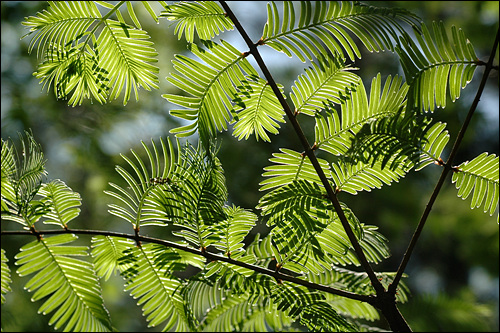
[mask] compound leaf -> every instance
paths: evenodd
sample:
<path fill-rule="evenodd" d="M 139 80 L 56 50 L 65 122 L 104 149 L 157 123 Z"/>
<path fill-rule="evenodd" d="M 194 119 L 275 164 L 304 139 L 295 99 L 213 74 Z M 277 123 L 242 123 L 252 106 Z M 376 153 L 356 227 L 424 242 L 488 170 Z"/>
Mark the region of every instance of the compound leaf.
<path fill-rule="evenodd" d="M 48 237 L 43 237 L 22 247 L 20 252 L 16 256 L 16 265 L 20 266 L 17 271 L 21 277 L 36 273 L 25 285 L 26 290 L 34 292 L 32 300 L 36 301 L 48 297 L 39 309 L 39 313 L 48 314 L 55 311 L 48 323 L 57 329 L 65 325 L 64 331 L 111 331 L 111 325 L 108 312 L 104 307 L 98 280 L 95 275 L 92 265 L 85 261 L 74 258 L 76 256 L 87 256 L 87 248 L 82 246 L 67 246 L 63 245 L 76 241 L 77 237 L 71 233 Z"/>
<path fill-rule="evenodd" d="M 455 183 L 458 190 L 458 196 L 465 200 L 472 192 L 471 208 L 478 208 L 484 203 L 484 213 L 488 212 L 491 216 L 498 207 L 499 191 L 499 160 L 498 156 L 485 152 L 470 161 L 464 162 L 454 169 L 455 171 L 452 178 L 452 182 Z"/>

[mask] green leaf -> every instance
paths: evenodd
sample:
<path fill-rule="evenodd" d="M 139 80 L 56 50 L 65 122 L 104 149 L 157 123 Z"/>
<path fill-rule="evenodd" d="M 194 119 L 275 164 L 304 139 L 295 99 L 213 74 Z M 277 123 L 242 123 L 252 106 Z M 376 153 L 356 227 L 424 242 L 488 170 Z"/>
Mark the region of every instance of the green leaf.
<path fill-rule="evenodd" d="M 127 157 L 123 156 L 136 175 L 134 176 L 123 168 L 117 166 L 117 170 L 130 186 L 128 191 L 116 184 L 111 184 L 118 192 L 109 191 L 105 192 L 121 201 L 121 205 L 111 205 L 111 213 L 124 219 L 132 224 L 135 229 L 148 225 L 164 226 L 168 224 L 174 224 L 181 228 L 173 234 L 183 238 L 197 248 L 203 247 L 218 239 L 216 228 L 219 222 L 227 219 L 223 207 L 227 198 L 227 190 L 225 186 L 225 180 L 220 162 L 215 156 L 214 146 L 207 153 L 200 144 L 196 149 L 188 144 L 179 154 L 176 162 L 172 145 L 168 142 L 168 146 L 162 141 L 162 152 L 161 156 L 153 141 L 154 155 L 143 142 L 143 145 L 148 156 L 150 167 L 146 167 L 141 157 L 132 150 L 136 162 Z"/>
<path fill-rule="evenodd" d="M 219 44 L 208 41 L 202 41 L 208 50 L 201 49 L 193 43 L 189 45 L 191 52 L 205 62 L 205 64 L 181 55 L 176 55 L 176 60 L 173 61 L 174 67 L 179 74 L 173 73 L 167 78 L 170 83 L 192 96 L 181 96 L 170 94 L 161 95 L 170 102 L 186 108 L 169 111 L 172 115 L 191 122 L 187 125 L 179 127 L 170 131 L 178 136 L 189 136 L 198 131 L 200 138 L 203 142 L 208 142 L 218 131 L 227 130 L 227 124 L 230 120 L 233 108 L 232 101 L 237 92 L 237 87 L 242 87 L 246 81 L 245 73 L 254 77 L 258 75 L 243 54 L 227 42 L 223 41 Z"/>
<path fill-rule="evenodd" d="M 222 226 L 219 224 L 227 218 L 223 207 L 227 199 L 227 192 L 223 170 L 219 161 L 215 156 L 214 150 L 207 154 L 200 146 L 196 149 L 188 145 L 183 151 L 182 162 L 174 172 L 174 179 L 179 179 L 178 190 L 174 191 L 155 191 L 154 203 L 157 210 L 164 212 L 165 216 L 183 230 L 173 232 L 174 235 L 181 237 L 196 248 L 204 248 L 218 240 L 217 229 Z"/>
<path fill-rule="evenodd" d="M 114 271 L 119 270 L 117 271 L 122 272 L 129 268 L 132 264 L 128 262 L 123 262 L 123 259 L 126 255 L 127 251 L 136 246 L 135 242 L 131 240 L 123 238 L 106 236 L 96 236 L 92 238 L 91 254 L 94 259 L 93 263 L 95 267 L 96 273 L 99 277 L 104 277 L 106 282 Z"/>
<path fill-rule="evenodd" d="M 380 73 L 372 79 L 369 100 L 364 86 L 361 82 L 356 88 L 351 90 L 347 98 L 342 99 L 341 109 L 340 113 L 335 109 L 331 102 L 327 104 L 326 111 L 326 116 L 316 113 L 316 121 L 315 134 L 316 146 L 320 149 L 334 155 L 339 156 L 345 155 L 350 147 L 355 134 L 363 127 L 363 125 L 376 119 L 398 114 L 405 104 L 405 99 L 408 87 L 406 84 L 402 83 L 402 78 L 397 76 L 393 79 L 388 76 L 382 89 L 381 76 Z"/>
<path fill-rule="evenodd" d="M 262 216 L 269 216 L 267 224 L 274 227 L 270 234 L 274 245 L 269 244 L 258 247 L 258 258 L 268 258 L 273 255 L 276 260 L 278 267 L 283 267 L 300 274 L 307 272 L 319 273 L 330 269 L 332 265 L 360 264 L 341 223 L 330 202 L 319 185 L 302 180 L 298 180 L 270 192 L 262 197 L 257 208 L 262 209 Z M 361 224 L 354 214 L 346 205 L 342 204 L 343 211 L 354 233 L 370 262 L 379 262 L 389 256 L 389 251 L 387 245 L 387 239 L 377 232 L 375 227 Z M 272 249 L 275 244 L 276 250 Z"/>
<path fill-rule="evenodd" d="M 303 278 L 315 283 L 321 284 L 344 290 L 348 290 L 355 293 L 363 295 L 373 295 L 374 291 L 367 273 L 363 272 L 357 272 L 349 269 L 333 266 L 331 269 L 319 274 L 307 273 Z M 368 316 L 364 318 L 370 320 L 378 319 L 379 316 L 369 304 L 360 302 L 343 297 L 331 294 L 325 294 L 327 300 L 334 306 L 339 305 L 335 308 L 356 304 L 359 306 L 363 304 L 362 308 L 369 308 L 370 310 L 366 312 L 360 312 L 356 309 L 352 312 L 348 310 L 341 311 L 353 318 Z M 410 294 L 408 288 L 403 279 L 399 285 L 396 297 L 397 302 L 402 303 L 407 302 Z M 391 272 L 379 272 L 375 274 L 385 288 L 393 281 L 395 273 Z M 402 277 L 407 278 L 406 273 Z"/>
<path fill-rule="evenodd" d="M 148 158 L 143 160 L 142 156 L 131 149 L 135 161 L 125 155 L 121 155 L 132 169 L 133 175 L 124 168 L 117 166 L 116 170 L 129 186 L 124 188 L 112 183 L 109 183 L 116 191 L 105 191 L 105 193 L 112 196 L 118 200 L 121 204 L 110 204 L 110 213 L 123 219 L 130 223 L 136 228 L 148 225 L 164 225 L 165 217 L 163 213 L 145 204 L 153 189 L 158 186 L 164 187 L 153 180 L 163 180 L 166 187 L 171 180 L 174 167 L 176 163 L 176 153 L 169 138 L 166 142 L 160 137 L 161 151 L 152 139 L 152 150 L 142 141 L 144 151 Z M 145 161 L 150 164 L 146 167 Z"/>
<path fill-rule="evenodd" d="M 76 256 L 87 256 L 87 248 L 82 246 L 63 246 L 74 241 L 78 238 L 72 234 L 63 234 L 55 236 L 41 238 L 22 247 L 20 252 L 15 256 L 17 260 L 15 264 L 20 266 L 17 271 L 21 277 L 36 273 L 25 285 L 25 289 L 34 292 L 32 300 L 36 301 L 48 297 L 38 311 L 45 315 L 55 311 L 49 321 L 49 325 L 54 325 L 55 330 L 65 325 L 64 331 L 111 331 L 111 325 L 108 312 L 104 307 L 98 280 L 95 275 L 91 264 L 85 261 L 74 258 Z"/>
<path fill-rule="evenodd" d="M 127 9 L 128 13 L 137 29 L 142 29 L 141 25 L 136 15 L 131 1 L 126 1 Z"/>
<path fill-rule="evenodd" d="M 246 141 L 251 134 L 255 134 L 256 140 L 262 139 L 269 142 L 271 141 L 266 131 L 274 134 L 278 134 L 279 122 L 284 123 L 284 111 L 276 96 L 266 81 L 260 78 L 256 78 L 256 81 L 249 81 L 245 88 L 239 92 L 237 97 L 233 100 L 242 108 L 234 117 L 238 120 L 234 126 L 233 136 L 237 137 L 240 141 L 244 137 Z M 280 92 L 283 94 L 283 87 L 279 85 Z"/>
<path fill-rule="evenodd" d="M 148 322 L 148 327 L 153 327 L 165 323 L 162 331 L 169 331 L 175 327 L 175 330 L 180 332 L 189 330 L 190 319 L 185 310 L 181 294 L 183 285 L 180 279 L 172 275 L 168 270 L 168 266 L 159 266 L 154 258 L 158 255 L 159 248 L 150 243 L 142 246 L 133 248 L 132 254 L 135 259 L 134 268 L 124 272 L 127 281 L 125 291 L 130 292 L 130 295 L 138 300 L 138 305 L 142 306 L 143 314 Z"/>
<path fill-rule="evenodd" d="M 37 70 L 34 74 L 44 85 L 48 89 L 53 83 L 54 87 L 54 92 L 57 99 L 67 99 L 72 92 L 71 97 L 67 103 L 73 106 L 80 105 L 84 99 L 92 96 L 101 104 L 105 103 L 107 95 L 108 85 L 107 71 L 99 66 L 99 60 L 93 50 L 87 45 L 79 45 L 79 47 L 66 47 L 62 50 L 56 45 L 50 45 L 45 56 L 45 61 L 38 66 Z"/>
<path fill-rule="evenodd" d="M 271 287 L 277 283 L 269 276 L 255 274 L 244 279 L 242 285 L 234 289 L 235 285 L 226 283 L 227 277 L 218 275 L 214 278 L 208 279 L 197 276 L 189 282 L 188 286 L 184 289 L 185 302 L 192 304 L 195 311 L 195 317 L 200 318 L 201 328 L 205 331 L 243 331 L 247 332 L 258 331 L 266 331 L 270 328 L 275 331 L 284 331 L 291 326 L 293 320 L 280 311 L 276 310 L 276 306 L 270 306 L 269 299 Z"/>
<path fill-rule="evenodd" d="M 28 17 L 23 24 L 31 29 L 27 35 L 33 35 L 29 48 L 30 53 L 38 43 L 38 56 L 44 55 L 44 61 L 39 65 L 35 76 L 50 87 L 52 84 L 57 98 L 67 99 L 71 94 L 68 104 L 75 106 L 81 104 L 84 99 L 93 97 L 101 104 L 110 99 L 116 99 L 124 91 L 123 105 L 127 104 L 133 90 L 138 100 L 138 89 L 142 87 L 149 91 L 153 88 L 158 89 L 158 69 L 154 64 L 157 54 L 150 41 L 147 32 L 140 30 L 140 24 L 136 16 L 131 2 L 122 2 L 114 6 L 103 1 L 97 2 L 111 11 L 103 18 L 93 2 L 58 2 L 50 2 L 49 8 L 34 16 Z M 132 20 L 139 30 L 127 25 L 118 9 L 123 3 L 127 3 L 127 9 Z M 117 15 L 118 21 L 107 18 L 113 13 Z M 151 8 L 146 4 L 146 9 Z"/>
<path fill-rule="evenodd" d="M 192 323 L 197 327 L 199 323 L 206 314 L 208 310 L 218 305 L 228 294 L 226 290 L 219 287 L 218 284 L 201 277 L 199 272 L 189 280 L 182 292 L 184 302 L 191 305 L 194 317 L 199 319 Z"/>
<path fill-rule="evenodd" d="M 350 90 L 355 90 L 361 81 L 359 77 L 349 71 L 357 69 L 344 65 L 344 59 L 330 57 L 319 57 L 317 61 L 312 63 L 312 67 L 306 69 L 305 74 L 298 77 L 298 81 L 295 81 L 295 85 L 292 89 L 290 96 L 295 106 L 295 114 L 302 113 L 313 116 L 326 106 L 325 100 L 338 104 L 345 99 Z"/>
<path fill-rule="evenodd" d="M 449 139 L 448 132 L 444 130 L 447 124 L 439 123 L 432 124 L 432 119 L 412 114 L 403 114 L 397 114 L 377 119 L 365 124 L 356 134 L 352 140 L 351 146 L 346 154 L 346 159 L 351 163 L 363 162 L 373 167 L 378 161 L 382 170 L 387 166 L 394 171 L 398 169 L 407 172 L 414 167 L 419 170 L 433 162 L 440 164 L 441 159 L 440 155 Z"/>
<path fill-rule="evenodd" d="M 165 248 L 164 246 L 156 244 L 158 248 L 154 256 L 155 264 L 160 268 L 166 267 L 169 271 L 185 271 L 189 265 L 190 265 L 199 269 L 203 269 L 205 266 L 205 262 L 206 260 L 203 256 L 180 250 L 172 248 Z"/>
<path fill-rule="evenodd" d="M 97 40 L 98 53 L 100 61 L 99 64 L 108 74 L 108 78 L 111 84 L 109 96 L 110 99 L 116 99 L 124 91 L 123 105 L 126 105 L 130 97 L 132 91 L 135 93 L 136 101 L 138 101 L 138 89 L 141 87 L 151 92 L 151 88 L 158 89 L 158 78 L 159 68 L 151 64 L 158 61 L 156 60 L 157 53 L 153 46 L 153 42 L 147 41 L 150 38 L 146 31 L 136 29 L 118 22 L 109 19 L 105 21 L 105 27 L 102 31 Z"/>
<path fill-rule="evenodd" d="M 141 1 L 146 10 L 155 21 L 158 25 L 159 22 L 158 17 L 152 8 L 148 1 Z M 163 8 L 167 8 L 169 6 L 163 1 L 159 1 L 160 5 L 162 5 Z"/>
<path fill-rule="evenodd" d="M 41 201 L 33 200 L 42 185 L 42 181 L 46 173 L 44 156 L 40 144 L 37 143 L 30 132 L 25 131 L 25 139 L 19 132 L 19 140 L 21 143 L 21 152 L 19 152 L 13 142 L 2 141 L 2 218 L 14 221 L 26 226 L 31 226 L 40 219 L 41 216 L 47 212 L 47 206 Z"/>
<path fill-rule="evenodd" d="M 461 30 L 452 26 L 452 39 L 450 40 L 442 22 L 433 22 L 433 36 L 423 23 L 421 29 L 413 28 L 418 44 L 418 46 L 406 32 L 400 38 L 400 42 L 396 49 L 408 83 L 410 87 L 408 95 L 408 107 L 417 112 L 433 112 L 436 107 L 444 108 L 446 104 L 448 86 L 450 96 L 453 102 L 460 97 L 460 91 L 472 80 L 476 65 L 477 58 L 472 45 Z"/>
<path fill-rule="evenodd" d="M 387 168 L 383 168 L 382 163 L 378 161 L 372 165 L 365 162 L 351 163 L 341 159 L 339 161 L 332 163 L 332 167 L 331 176 L 336 186 L 336 191 L 343 191 L 354 195 L 361 191 L 370 191 L 375 188 L 380 189 L 383 184 L 390 185 L 393 181 L 397 181 L 401 178 L 405 176 L 406 172 L 404 168 L 397 168 L 393 170 Z"/>
<path fill-rule="evenodd" d="M 307 272 L 313 272 L 318 273 L 327 269 L 333 264 L 343 265 L 350 264 L 359 264 L 354 253 L 350 253 L 351 244 L 338 216 L 328 210 L 329 218 L 312 218 L 306 214 L 295 211 L 294 214 L 289 214 L 285 220 L 272 230 L 272 238 L 276 245 L 279 254 L 276 259 L 279 265 L 287 269 L 300 274 Z M 359 222 L 349 209 L 343 205 L 345 214 L 358 239 L 361 239 L 363 231 Z"/>
<path fill-rule="evenodd" d="M 219 241 L 213 244 L 218 249 L 222 251 L 226 255 L 236 260 L 244 251 L 244 245 L 243 241 L 253 227 L 254 227 L 258 217 L 253 213 L 233 205 L 230 207 L 224 207 L 224 210 L 227 217 L 225 220 L 219 223 L 215 230 L 219 233 Z"/>
<path fill-rule="evenodd" d="M 57 224 L 64 228 L 67 228 L 67 223 L 79 215 L 80 211 L 81 200 L 80 196 L 77 192 L 73 192 L 65 183 L 59 180 L 56 180 L 44 185 L 40 190 L 39 193 L 45 200 L 45 204 L 50 205 L 50 211 L 44 217 L 47 219 L 43 223 L 52 224 Z"/>
<path fill-rule="evenodd" d="M 50 45 L 66 46 L 67 45 L 78 44 L 77 42 L 91 26 L 95 21 L 101 19 L 101 14 L 93 2 L 73 2 L 51 1 L 48 8 L 37 15 L 28 17 L 22 24 L 30 28 L 29 33 L 24 36 L 33 35 L 32 39 L 29 46 L 29 53 L 33 50 L 34 46 L 38 44 L 37 55 L 39 58 Z"/>
<path fill-rule="evenodd" d="M 16 191 L 12 180 L 15 178 L 17 172 L 15 146 L 7 141 L 1 140 L 1 210 L 2 218 L 7 217 L 7 215 L 16 214 L 19 210 L 16 197 Z M 18 222 L 24 225 L 24 221 L 21 218 Z"/>
<path fill-rule="evenodd" d="M 205 40 L 211 39 L 223 31 L 233 29 L 233 23 L 225 14 L 223 10 L 214 1 L 206 1 L 200 2 L 180 2 L 172 4 L 161 13 L 159 17 L 165 17 L 170 21 L 178 21 L 175 30 L 175 35 L 177 33 L 179 40 L 185 32 L 186 41 L 190 43 L 194 42 L 194 37 L 195 29 L 200 39 Z"/>
<path fill-rule="evenodd" d="M 426 166 L 432 163 L 439 163 L 440 160 L 442 160 L 441 155 L 449 140 L 450 135 L 446 129 L 446 123 L 437 122 L 430 128 L 426 131 L 425 135 L 425 139 L 422 146 L 420 159 L 416 166 L 416 172 L 422 169 Z"/>
<path fill-rule="evenodd" d="M 259 183 L 261 186 L 260 191 L 263 191 L 274 188 L 284 186 L 291 183 L 295 180 L 303 179 L 316 183 L 321 186 L 321 181 L 318 176 L 308 157 L 304 154 L 299 153 L 289 149 L 281 148 L 281 153 L 273 153 L 273 157 L 269 160 L 275 164 L 264 168 L 265 172 L 263 174 L 264 177 L 270 177 Z M 320 166 L 328 173 L 329 167 L 328 162 L 322 159 L 318 159 Z"/>
<path fill-rule="evenodd" d="M 218 332 L 243 331 L 244 332 L 256 332 L 269 331 L 269 327 L 274 331 L 281 331 L 289 327 L 292 322 L 282 311 L 278 311 L 271 309 L 267 303 L 268 297 L 262 297 L 256 300 L 249 300 L 246 295 L 230 295 L 222 300 L 221 304 L 209 310 L 202 324 L 203 331 Z"/>
<path fill-rule="evenodd" d="M 82 104 L 83 99 L 93 97 L 100 103 L 105 103 L 108 91 L 108 71 L 99 65 L 99 55 L 88 44 L 79 42 L 84 37 L 89 40 L 89 30 L 94 23 L 101 19 L 101 15 L 94 3 L 88 2 L 78 4 L 74 2 L 51 2 L 49 8 L 34 16 L 29 17 L 23 24 L 31 28 L 28 35 L 34 34 L 29 47 L 29 53 L 37 43 L 38 45 L 38 58 L 43 54 L 44 60 L 38 67 L 34 75 L 42 81 L 48 89 L 53 83 L 56 99 L 66 99 L 72 93 L 68 103 L 73 106 Z"/>
<path fill-rule="evenodd" d="M 7 264 L 8 260 L 6 254 L 5 256 L 5 251 L 2 247 L 1 252 L 1 302 L 2 306 L 6 301 L 5 296 L 6 293 L 11 291 L 10 284 L 12 282 L 11 277 L 10 270 Z"/>
<path fill-rule="evenodd" d="M 455 183 L 458 190 L 458 196 L 465 200 L 472 192 L 471 209 L 480 207 L 484 203 L 484 212 L 489 212 L 490 216 L 494 213 L 498 206 L 499 192 L 499 160 L 498 156 L 485 152 L 470 161 L 465 162 L 453 169 L 454 173 L 451 181 Z"/>
<path fill-rule="evenodd" d="M 394 125 L 396 121 L 400 121 L 397 125 L 404 124 L 401 114 L 406 102 L 405 98 L 408 87 L 402 83 L 402 77 L 388 78 L 382 88 L 381 77 L 379 73 L 372 81 L 369 99 L 362 83 L 350 91 L 346 98 L 341 100 L 341 112 L 336 111 L 331 101 L 326 107 L 325 115 L 316 114 L 315 141 L 316 147 L 333 155 L 342 157 L 333 161 L 330 175 L 339 191 L 344 191 L 353 194 L 363 190 L 367 191 L 397 181 L 409 171 L 407 160 L 420 161 L 422 167 L 432 162 L 436 154 L 440 154 L 449 136 L 441 131 L 445 128 L 437 125 L 428 130 L 430 142 L 417 136 L 412 131 Z M 386 164 L 391 166 L 391 170 L 385 169 Z"/>
<path fill-rule="evenodd" d="M 275 286 L 272 296 L 273 301 L 277 306 L 277 310 L 283 310 L 289 316 L 293 318 L 299 317 L 301 324 L 305 325 L 311 331 L 331 332 L 342 331 L 340 332 L 353 331 L 360 331 L 355 326 L 340 315 L 325 301 L 325 296 L 320 292 L 301 286 L 293 285 L 287 282 Z"/>
<path fill-rule="evenodd" d="M 280 21 L 280 14 L 274 2 L 268 3 L 267 9 L 268 15 L 268 20 L 264 28 L 261 43 L 286 54 L 290 57 L 294 54 L 303 62 L 307 59 L 311 60 L 320 55 L 327 56 L 327 52 L 342 56 L 346 54 L 353 62 L 356 58 L 361 58 L 361 53 L 350 35 L 355 35 L 370 52 L 378 52 L 382 50 L 389 50 L 394 51 L 394 45 L 404 28 L 397 22 L 400 20 L 410 24 L 418 24 L 416 16 L 402 9 L 377 8 L 354 2 L 334 2 L 318 1 L 314 2 L 300 1 L 300 9 L 296 18 L 294 6 L 292 2 L 285 1 L 283 9 L 283 19 Z"/>
<path fill-rule="evenodd" d="M 352 263 L 352 256 L 345 257 L 351 245 L 338 217 L 334 212 L 331 203 L 318 185 L 304 180 L 299 180 L 268 193 L 260 199 L 258 208 L 263 210 L 262 215 L 269 215 L 268 226 L 276 226 L 271 232 L 273 242 L 276 246 L 278 254 L 276 258 L 278 265 L 299 273 L 306 271 L 320 272 L 334 263 Z M 362 239 L 363 231 L 359 222 L 352 212 L 343 204 L 344 212 L 357 238 Z"/>
<path fill-rule="evenodd" d="M 403 171 L 409 169 L 409 162 L 415 163 L 420 155 L 418 149 L 420 145 L 422 136 L 421 135 L 425 127 L 420 126 L 409 117 L 405 118 L 401 113 L 394 116 L 387 116 L 365 124 L 356 134 L 352 141 L 351 146 L 346 154 L 346 159 L 351 163 L 356 163 L 360 161 L 367 164 L 374 165 L 377 161 L 381 161 L 381 168 L 388 166 L 393 170 L 403 167 Z"/>
<path fill-rule="evenodd" d="M 359 240 L 360 245 L 364 252 L 366 257 L 369 262 L 378 263 L 383 262 L 381 261 L 390 257 L 390 253 L 388 245 L 389 240 L 387 238 L 377 231 L 378 227 L 361 223 L 362 232 L 361 237 Z M 347 256 L 349 258 L 356 258 L 352 261 L 357 265 L 358 264 L 357 257 L 353 248 L 351 247 Z M 352 211 L 347 211 L 346 214 L 350 219 L 356 218 L 349 215 L 353 215 Z"/>

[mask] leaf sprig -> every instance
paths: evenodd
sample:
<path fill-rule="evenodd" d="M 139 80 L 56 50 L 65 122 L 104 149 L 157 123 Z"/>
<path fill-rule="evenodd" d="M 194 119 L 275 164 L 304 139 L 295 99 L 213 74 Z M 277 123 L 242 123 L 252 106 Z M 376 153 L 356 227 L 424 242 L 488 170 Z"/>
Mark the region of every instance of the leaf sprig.
<path fill-rule="evenodd" d="M 101 103 L 118 98 L 123 91 L 123 105 L 127 104 L 133 90 L 137 101 L 139 88 L 149 90 L 158 88 L 158 77 L 159 69 L 155 65 L 157 53 L 149 36 L 140 26 L 130 1 L 126 2 L 129 13 L 137 28 L 126 24 L 118 9 L 124 2 L 113 5 L 103 1 L 97 3 L 111 10 L 103 17 L 94 2 L 55 1 L 49 3 L 49 7 L 36 16 L 30 16 L 22 23 L 31 29 L 26 36 L 33 35 L 29 48 L 30 52 L 38 43 L 37 54 L 44 59 L 34 75 L 49 87 L 53 85 L 56 98 L 65 100 L 70 96 L 68 103 L 73 106 L 82 104 L 83 100 L 91 97 Z M 117 16 L 118 21 L 109 18 L 114 12 Z M 147 10 L 156 17 L 150 6 L 146 5 Z"/>

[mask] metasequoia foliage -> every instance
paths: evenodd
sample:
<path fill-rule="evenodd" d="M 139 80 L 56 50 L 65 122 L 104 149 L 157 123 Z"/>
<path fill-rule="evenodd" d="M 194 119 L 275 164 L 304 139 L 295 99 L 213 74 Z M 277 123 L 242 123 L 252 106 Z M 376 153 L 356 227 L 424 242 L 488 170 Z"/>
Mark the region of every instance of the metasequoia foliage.
<path fill-rule="evenodd" d="M 395 332 L 411 330 L 396 305 L 408 301 L 409 289 L 400 280 L 434 201 L 449 172 L 461 198 L 470 198 L 471 208 L 481 208 L 492 216 L 498 208 L 499 188 L 498 156 L 486 152 L 455 166 L 454 157 L 493 66 L 493 55 L 486 63 L 478 59 L 465 31 L 440 22 L 427 25 L 407 10 L 371 7 L 357 2 L 269 2 L 261 39 L 252 42 L 226 2 L 161 2 L 159 15 L 148 2 L 51 2 L 47 9 L 23 21 L 32 37 L 28 52 L 36 48 L 40 63 L 34 75 L 67 104 L 77 106 L 89 98 L 103 104 L 122 96 L 124 105 L 140 89 L 158 89 L 157 51 L 135 12 L 142 5 L 155 21 L 166 19 L 176 23 L 174 34 L 186 41 L 190 55 L 175 55 L 168 80 L 180 93 L 162 96 L 180 107 L 169 112 L 185 122 L 170 132 L 178 137 L 198 136 L 198 143 L 182 145 L 172 137 L 153 138 L 149 144 L 142 142 L 143 150 L 122 155 L 124 163 L 115 167 L 123 182 L 109 185 L 109 212 L 129 226 L 131 233 L 75 229 L 83 199 L 62 180 L 47 181 L 43 151 L 29 130 L 20 137 L 21 153 L 12 141 L 2 141 L 2 223 L 18 222 L 20 231 L 2 231 L 2 235 L 31 234 L 35 237 L 15 254 L 18 275 L 30 277 L 25 286 L 55 329 L 70 331 L 106 331 L 114 329 L 101 294 L 100 277 L 105 281 L 117 271 L 123 278 L 125 291 L 137 299 L 149 326 L 162 325 L 163 331 L 279 331 L 299 328 L 314 331 L 355 331 L 376 329 L 365 324 L 384 317 Z M 359 220 L 340 197 L 378 189 L 429 166 L 442 167 L 443 172 L 397 272 L 374 272 L 371 265 L 390 257 L 388 241 L 374 226 Z M 239 139 L 269 140 L 290 123 L 303 146 L 298 150 L 283 148 L 273 154 L 263 171 L 257 212 L 233 205 L 228 198 L 223 166 L 218 158 L 217 133 L 230 130 Z M 480 66 L 486 67 L 477 96 L 453 148 L 445 123 L 431 118 L 449 99 L 456 100 Z M 265 46 L 310 64 L 294 83 L 287 101 L 284 86 L 274 80 L 259 53 Z M 397 54 L 405 76 L 377 74 L 366 87 L 354 64 L 361 56 L 360 47 L 372 52 L 386 51 Z M 8 296 L 11 274 L 2 248 L 2 305 Z M 248 48 L 242 51 L 217 36 L 232 30 L 242 36 Z M 168 227 L 172 230 L 169 240 L 142 236 L 147 226 Z M 299 122 L 307 116 L 315 119 L 314 133 L 304 133 Z M 249 236 L 258 221 L 265 221 L 271 232 Z M 80 235 L 92 235 L 90 247 L 73 245 Z M 181 278 L 177 273 L 190 267 L 197 273 Z M 53 224 L 55 229 L 40 231 L 39 224 Z M 258 69 L 247 58 L 254 56 Z M 315 137 L 311 145 L 306 135 Z"/>

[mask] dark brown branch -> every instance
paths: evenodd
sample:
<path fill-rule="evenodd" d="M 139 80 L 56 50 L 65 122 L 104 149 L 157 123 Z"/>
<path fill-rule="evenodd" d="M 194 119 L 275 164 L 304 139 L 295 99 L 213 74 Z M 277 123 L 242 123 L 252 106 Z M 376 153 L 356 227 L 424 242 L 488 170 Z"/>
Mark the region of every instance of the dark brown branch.
<path fill-rule="evenodd" d="M 2 231 L 0 235 L 33 235 L 39 239 L 40 235 L 73 233 L 77 234 L 96 235 L 125 238 L 133 240 L 138 244 L 145 242 L 153 243 L 180 250 L 205 257 L 209 261 L 221 261 L 249 269 L 253 271 L 273 277 L 277 280 L 287 281 L 317 290 L 320 290 L 332 294 L 368 303 L 375 305 L 376 302 L 374 296 L 362 295 L 330 287 L 325 285 L 314 283 L 276 271 L 251 264 L 232 259 L 226 256 L 216 254 L 206 251 L 206 249 L 196 249 L 178 244 L 174 242 L 147 236 L 142 236 L 137 233 L 131 234 L 109 231 L 74 229 L 60 229 L 56 230 L 52 230 L 36 231 L 32 230 L 6 231 Z"/>
<path fill-rule="evenodd" d="M 493 67 L 493 61 L 495 57 L 496 51 L 499 41 L 499 32 L 498 29 L 494 43 L 494 44 L 479 87 L 474 100 L 470 108 L 466 118 L 458 134 L 448 159 L 444 166 L 443 170 L 431 196 L 422 215 L 416 230 L 410 242 L 406 252 L 401 262 L 395 277 L 388 289 L 389 293 L 395 293 L 398 285 L 416 244 L 435 201 L 450 170 L 453 170 L 452 164 L 470 122 L 479 102 L 488 78 L 489 74 Z"/>

